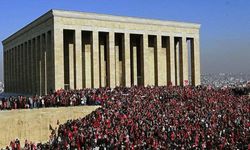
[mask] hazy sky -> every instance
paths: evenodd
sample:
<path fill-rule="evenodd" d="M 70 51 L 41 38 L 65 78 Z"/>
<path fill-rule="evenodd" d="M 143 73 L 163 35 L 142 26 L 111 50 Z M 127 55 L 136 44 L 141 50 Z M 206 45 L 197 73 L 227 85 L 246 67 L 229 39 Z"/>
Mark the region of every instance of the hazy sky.
<path fill-rule="evenodd" d="M 59 9 L 83 11 L 117 15 L 130 16 L 179 21 L 193 22 L 201 24 L 201 33 L 200 37 L 201 41 L 201 65 L 202 73 L 231 72 L 243 72 L 250 73 L 250 0 L 170 0 L 91 0 L 0 0 L 0 40 L 2 41 L 10 35 L 51 9 Z M 3 60 L 2 43 L 0 49 L 0 82 L 3 78 Z"/>

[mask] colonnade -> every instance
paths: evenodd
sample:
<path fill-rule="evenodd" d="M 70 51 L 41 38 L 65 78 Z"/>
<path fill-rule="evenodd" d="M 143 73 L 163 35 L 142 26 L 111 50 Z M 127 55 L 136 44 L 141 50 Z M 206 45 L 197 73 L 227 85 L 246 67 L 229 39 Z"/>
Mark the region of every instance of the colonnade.
<path fill-rule="evenodd" d="M 55 43 L 55 49 L 59 49 L 55 53 L 55 57 L 64 57 L 60 61 L 63 66 L 63 69 L 55 69 L 55 74 L 59 74 L 58 78 L 58 82 L 63 82 L 63 85 L 55 83 L 55 88 L 58 85 L 62 86 L 67 89 L 73 89 L 90 88 L 124 86 L 141 85 L 145 86 L 150 85 L 155 85 L 159 86 L 172 84 L 173 85 L 179 85 L 183 86 L 189 84 L 196 85 L 200 85 L 200 58 L 199 39 L 195 37 L 182 36 L 164 35 L 159 34 L 153 35 L 145 33 L 141 34 L 100 31 L 95 31 L 69 30 L 64 29 L 63 32 L 55 32 L 55 37 L 64 39 Z M 191 80 L 189 80 L 189 71 L 191 75 Z M 63 49 L 63 52 L 59 50 Z"/>
<path fill-rule="evenodd" d="M 4 53 L 4 74 L 5 92 L 43 95 L 53 90 L 62 89 L 74 89 L 107 87 L 124 86 L 129 87 L 135 85 L 143 86 L 152 85 L 160 86 L 167 85 L 177 85 L 184 86 L 188 84 L 196 85 L 200 85 L 200 50 L 199 35 L 200 25 L 198 24 L 137 18 L 95 14 L 80 12 L 57 10 L 51 10 L 28 25 L 18 31 L 3 41 Z"/>
<path fill-rule="evenodd" d="M 53 71 L 53 66 L 52 57 L 53 53 L 52 48 L 52 43 L 51 30 L 42 34 L 13 46 L 13 48 L 4 51 L 4 61 L 5 91 L 13 93 L 39 94 L 45 94 L 51 89 L 53 89 L 53 82 L 51 81 L 53 77 L 52 73 Z"/>
<path fill-rule="evenodd" d="M 52 31 L 47 31 L 37 36 L 20 43 L 4 51 L 4 60 L 5 92 L 37 94 L 46 94 L 51 90 L 63 88 L 68 89 L 96 88 L 110 86 L 108 87 L 122 86 L 143 85 L 143 86 L 152 85 L 162 86 L 171 84 L 183 86 L 189 84 L 196 85 L 200 85 L 200 57 L 199 40 L 198 36 L 191 37 L 187 36 L 180 36 L 142 33 L 138 34 L 137 33 L 106 31 L 95 31 L 56 29 Z"/>

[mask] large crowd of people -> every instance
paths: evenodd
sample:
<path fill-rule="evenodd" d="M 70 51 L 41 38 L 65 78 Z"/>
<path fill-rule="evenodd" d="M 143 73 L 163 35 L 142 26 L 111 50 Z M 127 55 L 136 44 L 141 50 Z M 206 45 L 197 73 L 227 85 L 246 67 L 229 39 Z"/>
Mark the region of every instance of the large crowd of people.
<path fill-rule="evenodd" d="M 47 106 L 52 106 L 57 104 L 58 94 L 61 102 L 66 97 L 69 99 L 80 99 L 87 93 L 88 97 L 93 100 L 98 100 L 102 106 L 95 111 L 83 118 L 75 120 L 69 120 L 64 124 L 59 125 L 59 129 L 53 129 L 48 142 L 35 144 L 25 141 L 25 149 L 59 149 L 77 150 L 94 149 L 166 149 L 250 149 L 250 103 L 249 96 L 243 95 L 236 95 L 233 90 L 228 88 L 222 89 L 214 89 L 210 87 L 174 87 L 170 86 L 154 87 L 139 87 L 135 86 L 130 88 L 123 87 L 119 87 L 112 89 L 107 88 L 67 92 L 63 91 L 54 94 L 54 96 L 50 95 L 49 102 L 44 104 Z M 7 149 L 20 147 L 20 142 L 12 141 Z M 72 100 L 66 100 L 69 104 Z M 50 102 L 53 98 L 53 103 Z M 75 102 L 80 104 L 80 101 Z"/>
<path fill-rule="evenodd" d="M 100 88 L 102 89 L 94 89 L 74 90 L 60 90 L 56 91 L 53 93 L 43 96 L 37 96 L 39 95 L 33 96 L 12 96 L 0 99 L 0 110 L 23 109 L 28 109 L 50 107 L 58 107 L 69 106 L 90 105 L 100 105 L 102 101 L 106 99 L 105 95 L 100 96 L 99 93 L 103 90 L 105 90 L 105 88 Z"/>

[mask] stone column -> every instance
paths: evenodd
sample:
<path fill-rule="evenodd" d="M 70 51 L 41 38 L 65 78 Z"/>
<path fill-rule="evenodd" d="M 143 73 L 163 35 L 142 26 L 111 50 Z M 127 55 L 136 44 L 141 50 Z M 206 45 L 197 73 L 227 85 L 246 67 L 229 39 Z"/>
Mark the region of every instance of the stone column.
<path fill-rule="evenodd" d="M 25 82 L 25 57 L 24 59 L 25 55 L 24 57 L 25 53 L 25 46 L 24 42 L 21 46 L 21 93 L 24 93 L 25 91 L 25 86 L 24 88 Z"/>
<path fill-rule="evenodd" d="M 123 74 L 122 69 L 123 63 L 120 59 L 119 62 L 119 77 L 118 75 L 119 79 L 118 78 L 119 82 L 118 86 L 124 86 L 123 81 Z"/>
<path fill-rule="evenodd" d="M 32 92 L 31 93 L 32 88 L 32 79 L 31 75 L 32 77 L 31 68 L 31 42 L 29 39 L 28 43 L 27 58 L 27 78 L 28 90 L 27 91 L 30 95 Z"/>
<path fill-rule="evenodd" d="M 16 64 L 16 55 L 15 57 L 16 50 L 16 46 L 15 48 L 14 46 L 12 55 L 13 59 L 13 66 L 12 64 L 13 70 L 13 80 L 12 78 L 13 82 L 13 90 L 14 94 L 16 90 L 16 83 L 15 79 L 16 75 L 15 77 L 16 72 L 15 68 Z"/>
<path fill-rule="evenodd" d="M 27 44 L 25 41 L 23 44 L 22 59 L 22 78 L 23 76 L 22 81 L 22 93 L 26 93 L 26 84 L 27 86 L 26 79 L 26 50 Z"/>
<path fill-rule="evenodd" d="M 7 74 L 6 78 L 7 76 L 7 81 L 6 86 L 7 92 L 10 92 L 10 61 L 9 63 L 10 57 L 10 51 L 8 48 L 7 53 L 7 60 L 6 58 L 7 62 Z"/>
<path fill-rule="evenodd" d="M 123 59 L 122 59 L 124 71 L 123 72 L 124 82 L 124 86 L 129 87 L 131 86 L 131 70 L 130 66 L 131 68 L 130 55 L 130 34 L 128 33 L 124 33 L 124 44 Z"/>
<path fill-rule="evenodd" d="M 5 60 L 4 67 L 5 68 L 4 71 L 5 75 L 4 76 L 4 87 L 5 85 L 4 91 L 7 92 L 8 92 L 8 87 L 7 89 L 8 85 L 8 53 L 7 49 L 4 49 L 5 53 L 4 62 Z"/>
<path fill-rule="evenodd" d="M 83 42 L 83 74 L 84 88 L 91 88 L 91 83 L 92 79 L 91 74 L 92 67 L 91 62 L 91 46 L 92 48 L 90 41 L 86 40 L 91 37 L 88 37 L 87 36 L 82 38 L 84 39 Z M 89 36 L 91 36 L 90 34 Z"/>
<path fill-rule="evenodd" d="M 12 92 L 11 89 L 11 83 L 12 85 L 11 80 L 11 49 L 9 49 L 8 52 L 8 91 L 11 92 Z"/>
<path fill-rule="evenodd" d="M 82 39 L 81 30 L 77 29 L 76 31 L 75 29 L 75 55 L 76 61 L 75 59 L 76 65 L 75 63 L 76 67 L 76 89 L 82 89 L 83 87 L 82 82 L 83 84 L 83 81 L 82 76 L 83 78 L 82 69 L 83 68 L 82 65 Z"/>
<path fill-rule="evenodd" d="M 19 78 L 18 82 L 19 86 L 18 84 L 19 89 L 18 92 L 21 93 L 22 87 L 21 89 L 22 81 L 21 83 L 22 79 L 22 77 L 21 68 L 22 70 L 21 65 L 21 60 L 22 54 L 21 56 L 22 52 L 22 47 L 20 43 L 18 58 L 19 57 L 18 63 L 19 61 L 18 66 L 18 72 L 19 76 L 18 80 Z"/>
<path fill-rule="evenodd" d="M 175 71 L 176 85 L 180 85 L 180 60 L 179 55 L 180 57 L 179 53 L 180 55 L 180 48 L 181 46 L 179 40 L 176 42 L 175 49 Z"/>
<path fill-rule="evenodd" d="M 19 58 L 18 63 L 18 70 L 19 78 L 18 83 L 19 85 L 18 86 L 19 88 L 18 93 L 21 93 L 22 87 L 21 88 L 22 84 L 22 67 L 21 69 L 22 63 L 22 44 L 20 44 L 18 58 Z"/>
<path fill-rule="evenodd" d="M 169 39 L 170 37 L 170 43 L 169 47 L 170 46 L 169 50 L 171 51 L 169 52 L 170 58 L 170 71 L 169 69 L 170 73 L 170 81 L 172 85 L 175 85 L 175 54 L 174 56 L 175 52 L 175 49 L 174 36 L 170 36 Z"/>
<path fill-rule="evenodd" d="M 11 58 L 12 49 L 9 49 L 8 52 L 8 91 L 12 93 L 12 65 L 11 67 L 12 63 L 12 56 Z"/>
<path fill-rule="evenodd" d="M 7 77 L 6 72 L 7 67 L 6 60 L 7 60 L 6 57 L 6 50 L 4 47 L 3 51 L 4 55 L 3 59 L 4 61 L 4 66 L 3 64 L 4 68 L 4 71 L 3 69 L 4 75 L 4 84 L 6 85 L 7 82 L 6 77 Z M 6 91 L 5 90 L 5 92 L 6 92 Z"/>
<path fill-rule="evenodd" d="M 51 92 L 49 91 L 53 90 L 54 86 L 53 88 L 53 69 L 54 71 L 53 64 L 54 60 L 52 56 L 53 56 L 52 40 L 52 38 L 51 31 L 49 31 L 47 32 L 46 41 L 46 47 L 47 45 L 46 52 L 46 61 L 47 75 L 46 73 L 47 79 L 46 83 L 47 91 L 47 92 Z"/>
<path fill-rule="evenodd" d="M 36 37 L 35 40 L 35 67 L 36 71 L 35 69 L 36 85 L 35 83 L 36 87 L 35 86 L 36 90 L 36 94 L 40 95 L 39 94 L 40 90 L 39 86 L 40 88 L 40 81 L 39 70 L 39 66 L 40 52 L 40 45 L 39 47 L 40 40 L 39 42 L 38 37 Z"/>
<path fill-rule="evenodd" d="M 42 67 L 43 60 L 42 62 L 43 58 L 43 51 L 42 44 L 43 46 L 42 39 L 42 34 L 40 37 L 40 43 L 39 48 L 40 46 L 39 51 L 39 68 L 38 66 L 39 72 L 38 71 L 39 75 L 39 95 L 42 95 L 43 93 L 43 65 Z"/>
<path fill-rule="evenodd" d="M 6 58 L 7 64 L 7 68 L 6 66 L 7 70 L 7 74 L 6 78 L 7 78 L 6 86 L 7 92 L 10 92 L 10 50 L 7 50 L 7 60 Z"/>
<path fill-rule="evenodd" d="M 194 38 L 194 61 L 193 59 L 194 63 L 194 67 L 193 71 L 194 69 L 193 75 L 194 73 L 194 78 L 192 79 L 193 81 L 193 85 L 195 85 L 196 86 L 201 84 L 200 79 L 200 43 L 199 38 Z"/>
<path fill-rule="evenodd" d="M 155 55 L 156 57 L 157 48 L 156 43 L 157 45 L 156 37 L 154 36 L 151 37 L 153 38 L 148 41 L 149 43 L 148 47 L 146 52 L 144 52 L 146 57 L 145 58 L 145 62 L 146 66 L 144 67 L 147 71 L 144 72 L 146 73 L 148 77 L 147 76 L 148 82 L 147 80 L 148 85 L 155 85 L 156 83 L 155 79 L 156 79 L 157 72 L 155 71 L 157 71 L 157 67 L 156 63 L 157 63 L 156 59 Z"/>
<path fill-rule="evenodd" d="M 13 48 L 12 49 L 11 55 L 12 59 L 11 65 L 12 69 L 12 73 L 11 77 L 12 81 L 12 91 L 14 94 L 16 86 L 15 85 L 15 47 Z"/>
<path fill-rule="evenodd" d="M 40 89 L 40 82 L 41 84 L 40 80 L 41 76 L 40 75 L 40 48 L 41 50 L 40 43 L 41 45 L 40 41 L 41 43 L 40 39 L 40 36 L 36 38 L 36 90 L 37 88 L 36 92 L 39 96 L 41 94 L 40 91 L 41 87 Z"/>
<path fill-rule="evenodd" d="M 22 74 L 23 66 L 22 61 L 23 57 L 22 54 L 23 50 L 23 46 L 24 45 L 20 44 L 20 49 L 19 53 L 20 51 L 19 56 L 19 77 L 20 75 L 19 80 L 19 93 L 20 93 L 24 92 L 22 91 L 23 89 L 22 90 L 23 80 L 23 72 Z"/>
<path fill-rule="evenodd" d="M 18 93 L 22 92 L 21 91 L 21 43 L 18 47 L 18 83 L 17 81 L 18 85 Z"/>
<path fill-rule="evenodd" d="M 47 94 L 47 66 L 46 68 L 47 64 L 47 59 L 46 61 L 47 53 L 47 40 L 46 42 L 47 34 L 45 33 L 41 35 L 41 55 L 40 53 L 41 57 L 40 55 L 41 59 L 41 73 L 40 71 L 41 77 L 41 90 L 40 90 L 42 94 Z"/>
<path fill-rule="evenodd" d="M 48 36 L 46 32 L 44 42 L 45 43 L 44 50 L 44 94 L 48 95 L 47 94 L 48 92 L 48 70 L 47 65 L 48 61 L 47 63 L 48 51 L 47 36 Z"/>
<path fill-rule="evenodd" d="M 109 44 L 108 49 L 108 73 L 109 87 L 114 88 L 115 86 L 115 36 L 114 32 L 109 32 L 109 36 L 108 40 L 109 38 L 108 46 Z"/>
<path fill-rule="evenodd" d="M 8 89 L 8 66 L 9 68 L 8 63 L 8 51 L 6 48 L 5 53 L 5 58 L 4 56 L 5 60 L 5 66 L 4 64 L 5 68 L 5 71 L 4 69 L 5 73 L 5 77 L 4 75 L 5 82 L 4 85 L 5 83 L 5 92 L 9 92 Z"/>
<path fill-rule="evenodd" d="M 55 27 L 53 32 L 52 32 L 54 47 L 54 75 L 55 87 L 56 91 L 58 89 L 64 88 L 64 61 L 63 40 L 63 29 L 58 27 Z"/>
<path fill-rule="evenodd" d="M 99 82 L 100 78 L 99 80 L 99 46 L 98 35 L 98 31 L 93 31 L 92 34 L 92 87 L 94 88 L 98 88 L 100 87 Z"/>
<path fill-rule="evenodd" d="M 21 58 L 20 59 L 21 55 L 21 45 L 18 45 L 17 56 L 17 93 L 20 93 L 21 87 L 21 79 L 20 70 L 20 66 L 21 60 L 20 62 Z"/>
<path fill-rule="evenodd" d="M 30 41 L 27 41 L 27 49 L 26 53 L 27 57 L 26 55 L 26 62 L 27 60 L 26 65 L 27 63 L 26 73 L 27 77 L 26 78 L 27 89 L 27 93 L 31 94 L 30 93 L 31 87 L 30 89 L 31 84 L 30 73 Z"/>
<path fill-rule="evenodd" d="M 46 35 L 42 34 L 40 40 L 41 44 L 40 45 L 40 95 L 44 95 L 45 93 L 45 60 L 44 62 L 45 58 L 45 53 L 46 49 L 45 51 L 46 45 L 45 40 L 45 36 Z"/>
<path fill-rule="evenodd" d="M 10 49 L 10 54 L 9 55 L 10 59 L 9 57 L 10 61 L 9 63 L 11 64 L 9 64 L 10 70 L 10 76 L 9 74 L 10 78 L 10 87 L 9 85 L 10 89 L 9 88 L 10 92 L 13 92 L 13 49 Z"/>
<path fill-rule="evenodd" d="M 181 57 L 182 55 L 181 60 L 181 71 L 182 69 L 181 74 L 182 72 L 181 77 L 182 77 L 181 80 L 181 85 L 184 86 L 188 84 L 188 52 L 186 38 L 185 36 L 183 37 L 182 38 L 182 51 L 181 49 L 182 54 Z"/>
<path fill-rule="evenodd" d="M 29 48 L 30 55 L 30 59 L 29 57 L 30 61 L 29 60 L 30 64 L 30 73 L 29 71 L 30 79 L 30 84 L 31 82 L 30 87 L 30 94 L 34 94 L 35 93 L 34 86 L 34 58 L 33 43 L 33 39 L 32 39 L 28 42 L 30 42 L 30 50 Z"/>
<path fill-rule="evenodd" d="M 14 94 L 16 90 L 16 79 L 15 81 L 16 74 L 15 76 L 16 72 L 16 68 L 15 70 L 16 62 L 16 55 L 15 57 L 16 50 L 16 46 L 15 48 L 14 46 L 12 55 L 13 59 L 13 67 L 12 65 L 13 69 L 13 80 L 12 78 L 13 82 L 13 90 Z"/>
<path fill-rule="evenodd" d="M 15 83 L 16 85 L 15 76 L 15 70 L 16 72 L 15 68 L 15 64 L 16 60 L 15 61 L 16 57 L 15 56 L 16 48 L 15 46 L 13 49 L 12 58 L 13 56 L 13 62 L 12 66 L 13 70 L 13 79 L 12 77 L 13 83 L 13 92 L 15 93 L 16 86 Z"/>
<path fill-rule="evenodd" d="M 13 49 L 10 49 L 9 52 L 9 90 L 12 94 L 13 92 L 13 77 L 12 79 L 13 75 L 13 66 L 12 68 L 13 59 L 12 55 Z"/>
<path fill-rule="evenodd" d="M 105 51 L 105 47 L 104 45 L 100 45 L 100 78 L 101 76 L 100 83 L 101 85 L 99 86 L 104 87 L 106 86 L 106 62 L 104 57 L 105 53 L 104 55 Z"/>
<path fill-rule="evenodd" d="M 167 66 L 166 62 L 167 62 L 166 52 L 166 48 L 163 49 L 162 44 L 162 37 L 161 35 L 157 35 L 157 53 L 156 51 L 157 59 L 157 69 L 156 67 L 157 71 L 156 70 L 157 74 L 157 78 L 156 76 L 158 82 L 157 85 L 159 86 L 163 86 L 167 84 Z"/>
<path fill-rule="evenodd" d="M 14 84 L 15 88 L 14 91 L 16 94 L 17 90 L 17 84 L 18 86 L 17 81 L 17 54 L 18 48 L 16 45 L 14 53 Z"/>
<path fill-rule="evenodd" d="M 25 74 L 24 67 L 24 53 L 25 47 L 23 42 L 21 45 L 21 49 L 20 54 L 21 52 L 20 57 L 20 75 L 21 79 L 20 82 L 20 86 L 21 90 L 20 93 L 24 93 L 24 77 L 25 79 L 24 72 Z"/>
<path fill-rule="evenodd" d="M 16 82 L 17 86 L 16 84 L 17 91 L 16 91 L 18 94 L 20 89 L 19 88 L 20 82 L 19 84 L 20 79 L 19 81 L 20 75 L 19 69 L 20 61 L 19 63 L 20 57 L 19 53 L 20 55 L 20 45 L 17 46 L 17 51 L 16 55 L 17 59 L 16 57 L 17 60 L 16 65 Z"/>
<path fill-rule="evenodd" d="M 9 59 L 8 57 L 9 63 L 9 91 L 12 92 L 12 56 L 11 58 L 12 49 L 9 49 Z"/>
<path fill-rule="evenodd" d="M 120 51 L 119 46 L 116 45 L 115 48 L 115 84 L 116 86 L 120 86 L 120 70 L 119 55 L 119 49 Z"/>
<path fill-rule="evenodd" d="M 12 78 L 13 82 L 13 86 L 12 90 L 15 94 L 15 87 L 16 89 L 15 82 L 16 84 L 15 79 L 15 53 L 16 49 L 14 46 L 12 54 L 13 60 L 12 64 L 13 72 Z"/>
<path fill-rule="evenodd" d="M 8 52 L 8 91 L 11 92 L 11 49 L 9 49 Z"/>
<path fill-rule="evenodd" d="M 142 66 L 143 70 L 142 68 L 143 72 L 142 70 L 143 85 L 145 86 L 149 85 L 149 77 L 150 79 L 148 72 L 149 67 L 148 63 L 151 63 L 147 61 L 149 60 L 147 59 L 149 54 L 148 53 L 148 34 L 143 34 L 143 51 L 142 56 L 143 54 L 142 60 L 143 58 L 143 64 Z"/>
<path fill-rule="evenodd" d="M 9 88 L 10 92 L 14 92 L 12 90 L 13 86 L 13 82 L 12 77 L 13 74 L 12 73 L 13 69 L 12 71 L 13 67 L 12 69 L 12 49 L 10 49 L 9 52 L 9 64 L 10 70 L 9 68 L 10 72 L 9 74 L 10 78 L 10 81 L 9 79 L 10 82 L 9 81 L 10 84 Z"/>
<path fill-rule="evenodd" d="M 11 66 L 11 61 L 10 54 L 11 50 L 9 48 L 8 51 L 7 55 L 8 55 L 7 59 L 8 63 L 7 61 L 8 65 L 7 64 L 8 68 L 8 76 L 7 74 L 8 78 L 8 83 L 7 81 L 8 85 L 7 88 L 8 86 L 8 92 L 11 92 L 11 68 L 10 64 Z"/>
<path fill-rule="evenodd" d="M 25 56 L 26 54 L 25 59 L 25 67 L 26 65 L 25 72 L 25 83 L 26 91 L 25 89 L 26 93 L 30 93 L 30 84 L 29 73 L 30 75 L 29 68 L 30 70 L 29 63 L 29 54 L 30 56 L 29 49 L 29 43 L 27 40 L 26 45 L 26 49 L 25 53 L 26 51 Z"/>
<path fill-rule="evenodd" d="M 132 50 L 133 52 L 133 85 L 138 85 L 137 70 L 137 46 L 133 46 Z"/>
<path fill-rule="evenodd" d="M 74 78 L 75 77 L 74 70 L 74 44 L 69 43 L 68 45 L 69 49 L 68 48 L 69 52 L 69 79 L 70 83 L 69 81 L 70 85 L 70 89 L 75 89 L 74 86 L 75 81 Z"/>

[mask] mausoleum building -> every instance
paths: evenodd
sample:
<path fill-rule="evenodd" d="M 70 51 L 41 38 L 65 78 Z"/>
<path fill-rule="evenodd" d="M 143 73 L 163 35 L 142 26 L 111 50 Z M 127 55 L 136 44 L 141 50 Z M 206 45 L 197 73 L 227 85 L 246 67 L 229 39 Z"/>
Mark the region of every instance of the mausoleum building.
<path fill-rule="evenodd" d="M 129 17 L 116 16 L 81 12 L 57 10 L 51 10 L 3 41 L 4 53 L 4 74 L 5 92 L 36 94 L 45 94 L 52 90 L 61 89 L 74 89 L 125 86 L 129 87 L 135 85 L 140 85 L 144 86 L 151 85 L 161 86 L 170 84 L 183 86 L 189 84 L 196 85 L 200 85 L 200 51 L 199 24 L 149 19 Z"/>

